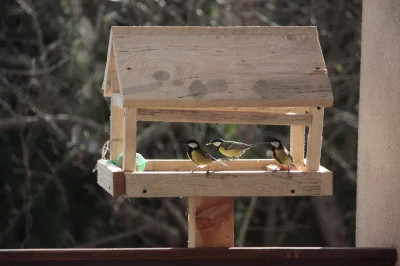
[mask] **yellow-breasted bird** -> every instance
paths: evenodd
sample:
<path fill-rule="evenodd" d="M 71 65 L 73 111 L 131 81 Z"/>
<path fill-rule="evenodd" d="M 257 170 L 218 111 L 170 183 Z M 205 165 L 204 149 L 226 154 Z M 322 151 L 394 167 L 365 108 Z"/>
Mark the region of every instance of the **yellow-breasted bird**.
<path fill-rule="evenodd" d="M 186 143 L 189 149 L 187 153 L 187 155 L 196 165 L 192 170 L 192 174 L 194 170 L 196 167 L 202 168 L 207 166 L 207 173 L 209 173 L 209 165 L 213 163 L 214 162 L 221 164 L 225 166 L 229 166 L 228 165 L 222 162 L 221 162 L 215 158 L 209 153 L 201 149 L 200 145 L 199 144 L 196 140 L 188 140 Z"/>
<path fill-rule="evenodd" d="M 249 144 L 238 142 L 225 140 L 221 138 L 216 138 L 205 145 L 213 145 L 218 148 L 218 151 L 222 154 L 230 158 L 235 159 L 239 159 L 239 157 L 243 155 L 246 151 L 253 147 L 258 146 L 265 143 L 261 143 Z"/>
<path fill-rule="evenodd" d="M 282 144 L 280 140 L 279 140 L 275 138 L 271 139 L 267 142 L 269 146 L 269 150 L 267 150 L 267 153 L 274 159 L 278 162 L 278 167 L 272 172 L 274 172 L 278 169 L 281 164 L 284 164 L 288 166 L 288 172 L 290 172 L 290 165 L 295 166 L 296 166 L 293 162 L 293 158 L 286 147 Z"/>

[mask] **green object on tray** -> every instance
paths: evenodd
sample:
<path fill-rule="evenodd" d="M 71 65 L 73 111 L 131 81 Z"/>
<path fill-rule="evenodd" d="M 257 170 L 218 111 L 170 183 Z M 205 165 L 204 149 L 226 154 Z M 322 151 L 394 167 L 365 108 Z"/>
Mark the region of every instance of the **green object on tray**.
<path fill-rule="evenodd" d="M 137 172 L 141 172 L 144 171 L 147 164 L 147 160 L 139 153 L 136 153 L 136 170 Z M 122 153 L 117 156 L 116 161 L 110 160 L 110 164 L 111 163 L 121 168 L 122 168 L 123 160 L 123 153 Z"/>

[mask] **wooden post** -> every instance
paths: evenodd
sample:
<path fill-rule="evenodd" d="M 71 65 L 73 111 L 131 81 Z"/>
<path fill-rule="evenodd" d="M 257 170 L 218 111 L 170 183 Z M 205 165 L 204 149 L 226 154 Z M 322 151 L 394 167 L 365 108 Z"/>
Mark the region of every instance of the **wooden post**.
<path fill-rule="evenodd" d="M 399 32 L 400 26 L 400 0 L 363 0 L 361 56 L 361 74 L 359 112 L 358 162 L 356 230 L 356 247 L 396 247 L 399 253 L 400 243 L 400 199 L 399 195 L 400 187 L 399 171 L 400 129 L 400 106 L 399 102 L 400 96 L 400 77 L 399 73 L 400 63 L 400 36 Z M 400 260 L 396 264 L 400 266 Z"/>
<path fill-rule="evenodd" d="M 188 197 L 188 248 L 197 247 L 234 247 L 234 198 L 230 197 Z"/>
<path fill-rule="evenodd" d="M 110 121 L 111 125 L 110 136 L 110 158 L 115 161 L 118 155 L 124 150 L 123 146 L 124 136 L 124 110 L 115 105 L 111 105 L 111 117 Z"/>
<path fill-rule="evenodd" d="M 124 151 L 124 146 L 123 148 L 124 140 L 124 113 L 123 109 L 115 105 L 111 105 L 111 117 L 110 121 L 111 125 L 110 136 L 110 159 L 116 161 L 118 155 Z M 112 185 L 106 186 L 106 191 L 110 191 L 113 196 L 125 194 L 125 177 L 123 173 L 117 173 L 112 176 Z M 112 91 L 116 85 L 118 87 L 118 83 L 112 82 Z"/>
<path fill-rule="evenodd" d="M 304 159 L 305 137 L 305 133 L 304 126 L 298 125 L 292 125 L 290 128 L 290 152 L 294 159 L 295 164 L 298 165 L 304 165 Z"/>
<path fill-rule="evenodd" d="M 137 126 L 137 122 L 136 118 L 137 110 L 136 108 L 124 108 L 124 126 L 125 124 L 124 131 L 124 151 L 123 170 L 126 172 L 134 172 L 136 169 L 136 142 Z"/>
<path fill-rule="evenodd" d="M 307 171 L 319 171 L 321 153 L 322 141 L 323 122 L 324 114 L 324 107 L 314 107 L 309 109 L 312 116 L 312 123 L 309 129 L 307 147 L 307 158 L 306 165 Z"/>

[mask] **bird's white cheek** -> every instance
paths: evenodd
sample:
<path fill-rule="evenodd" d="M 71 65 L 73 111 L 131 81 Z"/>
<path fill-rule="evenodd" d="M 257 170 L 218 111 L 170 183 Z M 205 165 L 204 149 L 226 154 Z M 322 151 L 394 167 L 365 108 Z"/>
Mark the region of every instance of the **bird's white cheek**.
<path fill-rule="evenodd" d="M 273 157 L 273 154 L 271 150 L 268 150 L 266 153 L 267 156 L 269 157 Z"/>
<path fill-rule="evenodd" d="M 270 144 L 276 148 L 280 147 L 279 146 L 279 143 L 277 142 L 270 142 Z"/>
<path fill-rule="evenodd" d="M 193 143 L 189 143 L 188 146 L 192 148 L 196 148 L 197 146 L 197 144 Z"/>

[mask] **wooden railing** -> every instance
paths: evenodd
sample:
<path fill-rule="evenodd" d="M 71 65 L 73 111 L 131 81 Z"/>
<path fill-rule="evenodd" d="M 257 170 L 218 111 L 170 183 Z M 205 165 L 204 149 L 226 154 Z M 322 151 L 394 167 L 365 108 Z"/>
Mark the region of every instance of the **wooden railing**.
<path fill-rule="evenodd" d="M 368 266 L 395 265 L 397 258 L 397 253 L 395 249 L 385 248 L 160 248 L 153 249 L 40 249 L 0 250 L 0 266 L 37 265 L 46 265 L 62 266 L 67 265 L 76 266 L 80 265 L 91 266 L 143 266 L 197 266 L 201 265 L 210 266 L 221 266 L 225 265 L 234 266 L 249 266 L 266 265 L 270 266 L 303 265 L 312 266 L 316 265 L 331 266 Z"/>

